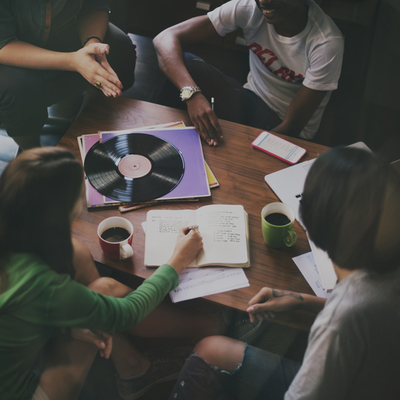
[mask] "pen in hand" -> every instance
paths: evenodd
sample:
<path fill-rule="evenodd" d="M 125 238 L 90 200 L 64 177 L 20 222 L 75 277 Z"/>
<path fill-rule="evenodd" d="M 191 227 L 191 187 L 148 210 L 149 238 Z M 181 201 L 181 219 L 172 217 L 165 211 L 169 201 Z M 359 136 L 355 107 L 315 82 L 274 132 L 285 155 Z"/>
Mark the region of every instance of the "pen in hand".
<path fill-rule="evenodd" d="M 211 110 L 214 111 L 214 97 L 211 97 Z M 214 137 L 213 126 L 211 123 L 211 138 L 213 141 Z"/>
<path fill-rule="evenodd" d="M 186 235 L 192 230 L 195 230 L 199 228 L 198 225 L 194 225 L 190 226 L 187 228 Z"/>

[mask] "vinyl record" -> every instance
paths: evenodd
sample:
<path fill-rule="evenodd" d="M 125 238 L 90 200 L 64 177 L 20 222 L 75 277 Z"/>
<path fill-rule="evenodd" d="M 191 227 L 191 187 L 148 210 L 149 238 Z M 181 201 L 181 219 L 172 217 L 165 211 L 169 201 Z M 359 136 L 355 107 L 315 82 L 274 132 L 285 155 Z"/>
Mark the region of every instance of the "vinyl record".
<path fill-rule="evenodd" d="M 87 153 L 84 164 L 85 173 L 91 184 L 97 191 L 107 197 L 123 202 L 141 202 L 156 199 L 169 193 L 180 183 L 184 173 L 184 160 L 179 150 L 172 144 L 162 139 L 149 134 L 137 133 L 130 133 L 113 137 L 101 143 L 96 143 Z"/>

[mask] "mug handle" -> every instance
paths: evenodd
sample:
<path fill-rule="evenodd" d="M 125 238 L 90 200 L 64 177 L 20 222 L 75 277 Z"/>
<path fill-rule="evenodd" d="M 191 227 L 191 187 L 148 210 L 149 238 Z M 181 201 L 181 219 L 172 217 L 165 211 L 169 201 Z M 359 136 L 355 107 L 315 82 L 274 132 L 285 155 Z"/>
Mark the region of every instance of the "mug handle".
<path fill-rule="evenodd" d="M 284 242 L 287 247 L 291 247 L 292 246 L 296 243 L 297 239 L 297 236 L 293 229 L 289 229 L 287 232 L 288 236 L 284 239 Z"/>
<path fill-rule="evenodd" d="M 126 244 L 122 245 L 120 249 L 121 259 L 125 259 L 130 257 L 133 256 L 133 250 L 132 246 L 128 243 L 124 243 Z"/>

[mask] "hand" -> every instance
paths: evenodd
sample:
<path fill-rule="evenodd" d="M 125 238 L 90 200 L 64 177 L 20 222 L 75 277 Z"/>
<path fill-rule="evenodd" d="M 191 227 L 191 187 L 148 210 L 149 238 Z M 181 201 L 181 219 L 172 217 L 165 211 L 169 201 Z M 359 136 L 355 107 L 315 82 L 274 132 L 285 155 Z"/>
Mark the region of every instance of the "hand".
<path fill-rule="evenodd" d="M 218 142 L 217 138 L 223 138 L 222 130 L 219 124 L 218 119 L 215 113 L 211 108 L 210 104 L 202 93 L 197 93 L 190 99 L 186 101 L 187 105 L 188 113 L 191 120 L 203 140 L 207 142 L 211 146 L 217 146 Z M 213 140 L 211 137 L 211 129 L 212 125 L 214 127 L 213 132 Z"/>
<path fill-rule="evenodd" d="M 97 330 L 91 331 L 93 330 L 78 328 L 71 328 L 71 336 L 76 339 L 88 342 L 96 345 L 99 350 L 100 355 L 105 358 L 108 359 L 111 353 L 112 349 L 112 336 L 104 332 Z"/>
<path fill-rule="evenodd" d="M 108 97 L 112 96 L 117 97 L 121 95 L 123 86 L 118 77 L 109 64 L 106 57 L 109 52 L 109 47 L 107 44 L 99 43 L 90 43 L 73 54 L 73 68 L 83 76 L 89 83 L 98 88 Z M 96 85 L 97 81 L 100 85 Z"/>
<path fill-rule="evenodd" d="M 187 228 L 180 228 L 174 251 L 172 255 L 168 262 L 179 274 L 193 261 L 203 246 L 202 238 L 197 228 L 193 229 Z"/>
<path fill-rule="evenodd" d="M 280 290 L 268 288 L 262 288 L 260 292 L 249 301 L 250 307 L 246 310 L 249 314 L 251 322 L 255 322 L 255 318 L 262 320 L 275 317 L 275 313 L 287 311 L 299 307 L 304 301 L 302 294 L 297 293 L 284 290 Z"/>

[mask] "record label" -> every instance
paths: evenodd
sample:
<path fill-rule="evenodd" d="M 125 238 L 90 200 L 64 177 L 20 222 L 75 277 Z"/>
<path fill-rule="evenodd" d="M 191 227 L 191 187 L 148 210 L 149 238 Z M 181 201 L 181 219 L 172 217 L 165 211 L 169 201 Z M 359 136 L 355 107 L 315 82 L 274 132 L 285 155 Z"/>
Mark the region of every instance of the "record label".
<path fill-rule="evenodd" d="M 142 177 L 146 175 L 151 171 L 152 165 L 149 159 L 143 156 L 135 154 L 131 154 L 126 156 L 122 158 L 118 165 L 118 169 L 121 174 L 126 177 L 131 178 L 138 178 Z"/>
<path fill-rule="evenodd" d="M 101 143 L 96 143 L 88 152 L 85 158 L 84 167 L 87 178 L 93 187 L 100 193 L 107 197 L 123 202 L 143 202 L 159 198 L 169 193 L 179 184 L 184 174 L 184 161 L 180 151 L 173 145 L 167 141 L 149 134 L 137 133 L 132 133 L 115 136 Z"/>

